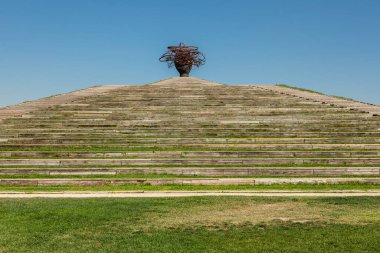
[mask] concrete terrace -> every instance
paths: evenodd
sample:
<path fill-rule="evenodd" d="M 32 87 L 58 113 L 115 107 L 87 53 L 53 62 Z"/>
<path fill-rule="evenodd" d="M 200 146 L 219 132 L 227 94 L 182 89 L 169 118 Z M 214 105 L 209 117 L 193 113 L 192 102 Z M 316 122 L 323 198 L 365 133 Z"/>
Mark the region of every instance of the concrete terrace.
<path fill-rule="evenodd" d="M 85 180 L 49 179 L 50 184 L 78 184 L 83 185 L 95 183 L 97 175 L 142 174 L 175 174 L 179 177 L 193 175 L 215 177 L 267 176 L 310 177 L 337 176 L 336 181 L 330 178 L 328 182 L 339 182 L 341 176 L 351 175 L 362 176 L 365 182 L 380 183 L 376 180 L 365 179 L 366 176 L 380 176 L 380 116 L 380 107 L 290 88 L 270 85 L 225 85 L 195 78 L 173 78 L 146 85 L 100 86 L 7 107 L 0 109 L 0 174 L 11 176 L 0 181 L 0 185 L 33 185 L 44 180 L 38 179 L 38 175 L 93 175 L 94 179 Z M 171 183 L 216 184 L 218 180 L 194 180 L 173 179 Z M 235 184 L 255 184 L 261 180 L 236 179 L 229 181 Z M 37 179 L 29 180 L 12 179 L 11 175 L 35 175 Z M 123 182 L 146 183 L 137 179 Z M 108 184 L 119 180 L 99 180 Z M 304 179 L 306 183 L 316 181 Z M 229 180 L 219 180 L 225 184 Z"/>

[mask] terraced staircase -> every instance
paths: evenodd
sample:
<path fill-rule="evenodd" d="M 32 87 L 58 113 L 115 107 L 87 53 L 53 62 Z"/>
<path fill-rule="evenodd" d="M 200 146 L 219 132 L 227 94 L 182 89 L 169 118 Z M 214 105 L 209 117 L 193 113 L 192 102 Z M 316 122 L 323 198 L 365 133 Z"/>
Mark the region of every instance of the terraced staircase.
<path fill-rule="evenodd" d="M 279 86 L 239 85 L 225 85 L 194 78 L 173 78 L 148 85 L 120 86 L 99 86 L 80 91 L 0 109 L 0 173 L 3 177 L 0 181 L 2 185 L 49 185 L 72 184 L 92 185 L 138 183 L 161 184 L 169 183 L 188 184 L 245 184 L 274 183 L 277 179 L 257 180 L 254 176 L 287 176 L 289 182 L 298 182 L 294 177 L 305 176 L 317 178 L 312 182 L 322 182 L 324 176 L 335 176 L 338 183 L 342 176 L 355 175 L 364 177 L 355 179 L 372 183 L 380 183 L 380 126 L 379 107 L 358 102 L 325 96 L 320 97 L 312 93 Z M 178 176 L 170 179 L 145 180 L 144 174 L 170 174 Z M 68 175 L 93 175 L 85 180 L 62 178 Z M 121 177 L 127 174 L 138 175 L 133 180 Z M 203 178 L 195 180 L 192 176 L 204 176 L 212 179 Z M 33 175 L 27 179 L 16 175 Z M 101 175 L 111 175 L 107 178 L 100 178 Z M 236 177 L 228 180 L 221 177 Z M 244 176 L 254 179 L 240 178 Z"/>

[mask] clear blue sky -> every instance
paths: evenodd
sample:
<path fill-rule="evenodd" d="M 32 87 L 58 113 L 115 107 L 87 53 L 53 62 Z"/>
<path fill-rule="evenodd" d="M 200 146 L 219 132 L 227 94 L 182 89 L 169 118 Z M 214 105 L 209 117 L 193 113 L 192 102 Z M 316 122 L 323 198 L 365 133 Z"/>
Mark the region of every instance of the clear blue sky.
<path fill-rule="evenodd" d="M 192 76 L 232 84 L 270 84 L 283 83 L 380 104 L 380 0 L 374 0 L 206 0 L 173 1 L 165 0 L 0 0 L 0 105 L 7 105 L 99 84 L 141 84 L 178 75 L 175 70 L 158 61 L 159 56 L 164 53 L 167 45 L 176 44 L 182 41 L 188 44 L 198 45 L 207 57 L 206 65 L 192 72 Z"/>

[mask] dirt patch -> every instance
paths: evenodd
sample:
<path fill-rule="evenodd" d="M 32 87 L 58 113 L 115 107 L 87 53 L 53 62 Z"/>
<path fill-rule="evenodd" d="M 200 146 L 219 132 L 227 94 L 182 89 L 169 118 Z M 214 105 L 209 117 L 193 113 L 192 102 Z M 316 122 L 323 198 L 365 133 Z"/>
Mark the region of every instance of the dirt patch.
<path fill-rule="evenodd" d="M 225 202 L 199 205 L 190 207 L 181 207 L 174 209 L 170 209 L 162 213 L 152 213 L 148 218 L 146 226 L 152 228 L 192 228 L 196 227 L 221 228 L 232 225 L 243 225 L 250 224 L 254 225 L 264 223 L 282 222 L 301 223 L 323 223 L 346 224 L 362 224 L 376 222 L 380 222 L 380 211 L 379 207 L 374 207 L 363 211 L 360 207 L 336 206 L 323 203 L 293 202 L 295 201 L 273 203 L 249 202 L 235 202 L 227 201 Z"/>

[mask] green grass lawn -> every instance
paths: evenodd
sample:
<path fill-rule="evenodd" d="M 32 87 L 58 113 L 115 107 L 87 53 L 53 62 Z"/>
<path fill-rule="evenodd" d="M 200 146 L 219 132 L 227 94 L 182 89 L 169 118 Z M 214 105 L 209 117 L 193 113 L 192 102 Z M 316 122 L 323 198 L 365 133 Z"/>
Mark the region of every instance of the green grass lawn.
<path fill-rule="evenodd" d="M 194 198 L 102 199 L 0 199 L 0 252 L 378 252 L 380 245 L 380 197 L 356 198 L 265 198 L 243 197 L 192 197 Z"/>

